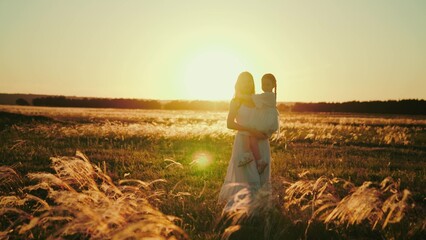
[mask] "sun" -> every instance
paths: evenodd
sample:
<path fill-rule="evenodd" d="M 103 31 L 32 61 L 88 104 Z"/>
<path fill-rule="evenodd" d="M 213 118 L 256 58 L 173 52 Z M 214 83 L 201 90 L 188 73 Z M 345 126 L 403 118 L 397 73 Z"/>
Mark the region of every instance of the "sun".
<path fill-rule="evenodd" d="M 181 81 L 182 85 L 181 87 L 185 95 L 185 99 L 210 100 L 229 100 L 234 95 L 234 84 L 239 73 L 248 69 L 244 59 L 231 50 L 223 47 L 209 47 L 202 50 L 199 50 L 188 56 L 187 60 L 183 67 L 183 72 Z"/>

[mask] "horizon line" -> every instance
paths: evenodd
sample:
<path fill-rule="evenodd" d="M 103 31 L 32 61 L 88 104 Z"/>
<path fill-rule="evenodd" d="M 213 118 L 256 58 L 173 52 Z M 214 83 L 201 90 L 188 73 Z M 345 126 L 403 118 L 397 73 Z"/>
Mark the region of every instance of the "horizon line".
<path fill-rule="evenodd" d="M 109 97 L 87 96 L 66 95 L 62 94 L 52 94 L 30 93 L 8 93 L 0 92 L 0 95 L 32 95 L 49 96 L 58 97 L 58 96 L 78 98 L 111 99 L 126 99 L 143 100 L 166 101 L 198 101 L 221 102 L 228 102 L 232 99 L 224 99 L 220 100 L 218 99 L 214 100 L 210 99 L 178 99 L 180 98 L 172 99 L 161 99 L 145 98 L 123 97 Z M 316 101 L 299 101 L 295 100 L 291 101 L 277 101 L 277 103 L 323 103 L 321 102 L 328 103 L 336 103 L 355 102 L 359 102 L 392 101 L 413 100 L 422 101 L 426 101 L 426 99 L 420 98 L 399 98 L 397 99 L 390 99 L 380 100 L 376 99 L 372 100 L 356 100 L 334 101 L 328 101 L 324 100 Z"/>

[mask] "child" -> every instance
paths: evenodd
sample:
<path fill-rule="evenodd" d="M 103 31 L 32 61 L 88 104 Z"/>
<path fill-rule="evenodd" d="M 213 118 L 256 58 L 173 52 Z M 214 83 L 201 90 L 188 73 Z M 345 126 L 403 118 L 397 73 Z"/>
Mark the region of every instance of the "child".
<path fill-rule="evenodd" d="M 235 96 L 245 102 L 252 102 L 255 106 L 255 111 L 248 122 L 248 126 L 266 134 L 269 137 L 278 130 L 279 126 L 278 119 L 278 112 L 276 108 L 276 94 L 277 84 L 274 75 L 268 73 L 263 76 L 261 80 L 262 82 L 262 89 L 265 93 L 250 95 L 241 95 Z M 260 175 L 264 171 L 268 164 L 260 156 L 257 138 L 248 135 L 243 136 L 243 146 L 244 152 L 239 162 L 238 166 L 243 166 L 254 160 L 255 160 L 257 169 Z"/>

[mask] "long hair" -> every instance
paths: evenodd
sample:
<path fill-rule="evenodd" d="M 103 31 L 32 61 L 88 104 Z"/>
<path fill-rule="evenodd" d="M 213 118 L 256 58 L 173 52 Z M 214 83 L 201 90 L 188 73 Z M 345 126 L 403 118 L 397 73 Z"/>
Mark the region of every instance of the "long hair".
<path fill-rule="evenodd" d="M 268 74 L 264 74 L 261 79 L 262 83 L 262 86 L 266 81 L 270 81 L 272 82 L 274 87 L 273 86 L 273 91 L 275 94 L 275 102 L 277 98 L 277 83 L 276 79 L 274 75 L 270 73 L 266 73 Z M 280 125 L 279 112 L 276 106 L 275 108 L 277 112 L 277 119 L 276 117 L 277 125 L 277 133 L 273 138 L 273 140 L 278 140 L 280 137 L 281 132 L 280 131 Z"/>
<path fill-rule="evenodd" d="M 254 79 L 251 73 L 245 71 L 240 73 L 235 84 L 235 93 L 239 92 L 245 94 L 254 94 L 255 92 Z"/>

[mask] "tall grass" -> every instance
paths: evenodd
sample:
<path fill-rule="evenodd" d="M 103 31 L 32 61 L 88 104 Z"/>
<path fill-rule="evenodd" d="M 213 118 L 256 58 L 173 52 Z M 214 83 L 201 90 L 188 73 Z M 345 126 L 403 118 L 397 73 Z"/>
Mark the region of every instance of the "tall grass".
<path fill-rule="evenodd" d="M 75 157 L 51 157 L 53 173 L 41 172 L 28 174 L 26 178 L 32 182 L 24 187 L 22 178 L 11 167 L 0 167 L 1 192 L 0 201 L 0 237 L 6 239 L 22 238 L 51 239 L 87 238 L 94 239 L 188 239 L 188 235 L 176 224 L 182 224 L 180 219 L 163 213 L 153 206 L 161 202 L 166 192 L 154 190 L 151 186 L 162 179 L 151 182 L 130 179 L 122 180 L 116 185 L 101 167 L 92 164 L 85 155 L 78 151 Z M 306 172 L 299 176 L 305 178 L 295 182 L 282 181 L 281 186 L 275 185 L 273 191 L 269 185 L 257 191 L 249 189 L 242 189 L 224 209 L 216 224 L 215 233 L 209 239 L 348 239 L 360 237 L 368 239 L 420 239 L 425 230 L 425 221 L 411 226 L 405 216 L 408 211 L 412 210 L 413 205 L 408 189 L 400 190 L 399 182 L 387 177 L 381 183 L 365 182 L 359 187 L 345 179 L 321 177 L 317 179 L 306 179 Z M 169 163 L 166 168 L 175 167 L 184 168 L 180 163 L 166 159 Z M 176 200 L 174 190 L 179 183 L 169 193 Z M 180 194 L 179 197 L 184 197 L 192 194 Z"/>
<path fill-rule="evenodd" d="M 104 136 L 109 139 L 124 139 L 136 136 L 142 136 L 154 138 L 162 137 L 178 139 L 192 138 L 197 139 L 206 137 L 224 139 L 232 138 L 234 132 L 225 128 L 226 112 L 175 111 L 167 110 L 129 110 L 62 108 L 0 106 L 0 110 L 6 110 L 12 112 L 48 116 L 62 120 L 82 123 L 75 125 L 65 125 L 61 122 L 57 123 L 40 124 L 29 130 L 48 136 L 82 137 L 87 136 Z M 280 136 L 278 144 L 286 144 L 294 142 L 300 142 L 345 145 L 400 146 L 408 146 L 412 145 L 426 147 L 424 131 L 426 131 L 426 119 L 419 117 L 379 115 L 319 114 L 291 114 L 285 113 L 280 118 Z"/>
<path fill-rule="evenodd" d="M 0 239 L 51 238 L 73 239 L 126 238 L 130 236 L 172 239 L 324 239 L 425 239 L 425 191 L 423 185 L 425 178 L 426 120 L 421 117 L 373 115 L 297 114 L 282 114 L 281 137 L 272 142 L 272 192 L 263 190 L 256 194 L 240 193 L 240 202 L 221 214 L 222 206 L 217 204 L 217 196 L 225 174 L 232 148 L 233 132 L 225 128 L 226 112 L 118 110 L 108 109 L 48 108 L 0 106 L 0 110 L 53 117 L 47 118 L 20 117 L 0 119 L 0 161 L 9 167 L 0 167 Z M 50 156 L 69 156 L 74 154 L 76 149 L 82 149 L 95 164 L 90 164 L 84 155 L 50 158 Z M 157 215 L 161 222 L 151 222 Z M 299 172 L 309 172 L 308 178 Z"/>
<path fill-rule="evenodd" d="M 356 186 L 352 183 L 342 179 L 321 177 L 313 180 L 305 179 L 291 183 L 285 182 L 286 187 L 281 188 L 283 199 L 272 198 L 273 193 L 266 188 L 254 193 L 248 189 L 244 189 L 235 195 L 231 206 L 227 206 L 218 225 L 223 233 L 221 239 L 350 239 L 362 237 L 364 239 L 420 239 L 425 230 L 425 222 L 418 224 L 419 228 L 409 224 L 405 216 L 408 211 L 413 210 L 409 191 L 405 189 L 401 191 L 398 182 L 388 178 L 384 179 L 381 183 L 365 182 L 360 186 Z"/>
<path fill-rule="evenodd" d="M 163 193 L 152 190 L 149 183 L 138 180 L 131 180 L 121 181 L 118 186 L 98 167 L 90 163 L 88 159 L 81 152 L 77 152 L 76 157 L 51 157 L 52 167 L 56 173 L 29 173 L 28 178 L 34 183 L 23 188 L 21 193 L 10 195 L 5 194 L 0 196 L 1 222 L 0 238 L 19 238 L 26 239 L 33 238 L 42 239 L 73 238 L 108 239 L 188 239 L 186 233 L 174 223 L 180 220 L 173 216 L 163 214 L 150 203 L 157 201 Z M 14 182 L 13 177 L 19 178 L 12 169 L 3 166 L 0 171 L 2 182 L 2 189 L 10 187 Z"/>
<path fill-rule="evenodd" d="M 296 205 L 303 211 L 307 211 L 311 213 L 311 217 L 310 221 L 317 219 L 327 224 L 331 224 L 335 226 L 347 226 L 365 224 L 374 229 L 377 227 L 384 229 L 387 225 L 400 222 L 404 215 L 407 208 L 409 208 L 408 203 L 410 192 L 405 189 L 401 192 L 398 183 L 390 178 L 384 179 L 379 186 L 375 186 L 372 182 L 368 181 L 357 187 L 352 183 L 345 180 L 336 178 L 330 179 L 326 177 L 321 177 L 315 180 L 301 180 L 293 184 L 286 190 L 286 194 L 284 207 L 288 210 L 292 207 Z"/>

